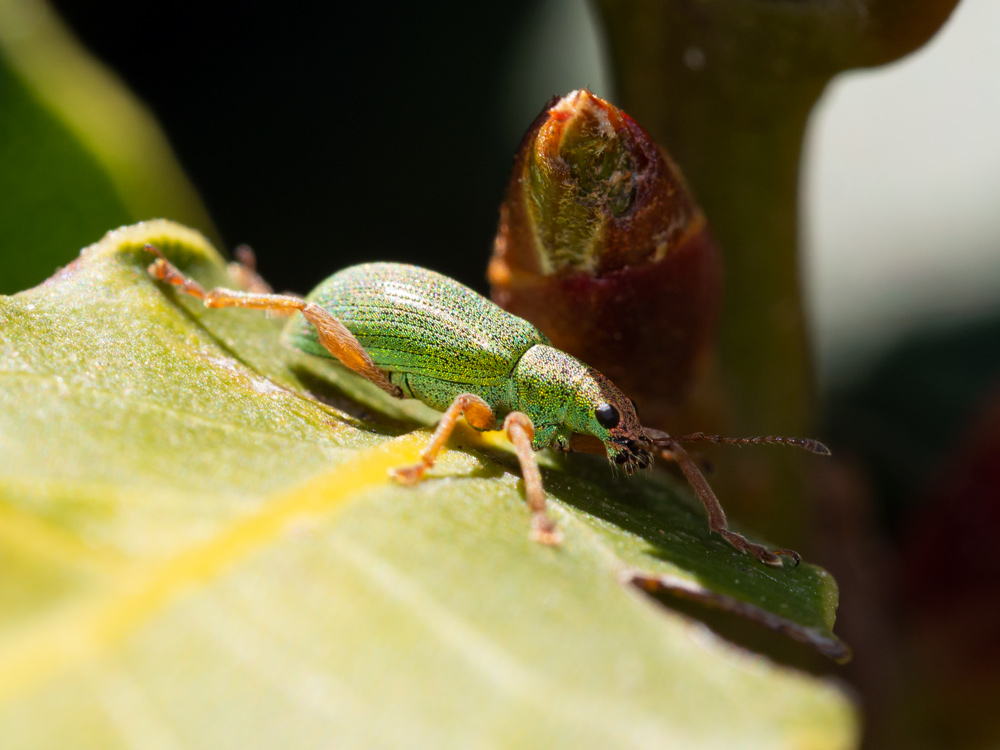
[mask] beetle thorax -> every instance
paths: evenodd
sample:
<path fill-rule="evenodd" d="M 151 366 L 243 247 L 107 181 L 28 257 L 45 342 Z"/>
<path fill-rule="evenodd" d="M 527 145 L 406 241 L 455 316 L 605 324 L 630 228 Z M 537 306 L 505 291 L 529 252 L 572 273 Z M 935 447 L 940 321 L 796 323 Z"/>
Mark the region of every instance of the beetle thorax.
<path fill-rule="evenodd" d="M 559 426 L 571 432 L 589 433 L 595 405 L 602 402 L 600 374 L 570 355 L 553 347 L 539 344 L 532 347 L 521 357 L 512 375 L 517 396 L 516 408 L 530 416 L 536 428 Z"/>
<path fill-rule="evenodd" d="M 513 408 L 528 414 L 536 428 L 535 449 L 550 446 L 567 448 L 573 433 L 595 437 L 604 444 L 609 459 L 629 471 L 649 465 L 651 458 L 646 449 L 647 440 L 632 403 L 612 382 L 599 372 L 562 351 L 546 345 L 532 346 L 521 358 L 511 376 L 517 401 Z"/>

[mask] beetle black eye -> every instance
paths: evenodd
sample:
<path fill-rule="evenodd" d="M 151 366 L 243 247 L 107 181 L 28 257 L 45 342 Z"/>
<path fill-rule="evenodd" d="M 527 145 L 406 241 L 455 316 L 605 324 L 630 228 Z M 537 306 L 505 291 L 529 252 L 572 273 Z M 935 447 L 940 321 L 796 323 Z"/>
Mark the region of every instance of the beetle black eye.
<path fill-rule="evenodd" d="M 620 415 L 617 409 L 613 406 L 609 404 L 601 404 L 595 411 L 595 415 L 596 419 L 601 426 L 607 429 L 611 429 L 617 426 L 620 419 Z"/>

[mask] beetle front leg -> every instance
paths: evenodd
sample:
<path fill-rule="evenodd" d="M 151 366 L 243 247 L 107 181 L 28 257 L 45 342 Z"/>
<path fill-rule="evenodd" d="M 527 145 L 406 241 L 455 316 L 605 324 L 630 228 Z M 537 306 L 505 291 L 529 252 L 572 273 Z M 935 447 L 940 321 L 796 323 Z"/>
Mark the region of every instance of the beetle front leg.
<path fill-rule="evenodd" d="M 670 458 L 676 462 L 706 509 L 710 531 L 717 533 L 740 552 L 751 554 L 763 563 L 775 566 L 782 566 L 780 555 L 791 557 L 797 567 L 802 557 L 796 552 L 789 549 L 780 549 L 772 551 L 761 545 L 751 542 L 741 535 L 729 529 L 727 519 L 721 504 L 694 460 L 680 445 L 675 443 L 669 446 Z"/>
<path fill-rule="evenodd" d="M 147 244 L 144 248 L 158 257 L 149 265 L 148 271 L 154 278 L 177 287 L 200 300 L 209 308 L 236 307 L 293 313 L 297 310 L 316 328 L 321 344 L 342 364 L 397 398 L 403 397 L 401 389 L 391 383 L 382 371 L 378 369 L 358 340 L 341 322 L 320 306 L 291 295 L 247 292 L 220 288 L 207 290 L 171 264 L 157 247 Z"/>
<path fill-rule="evenodd" d="M 458 418 L 464 414 L 467 422 L 476 429 L 489 430 L 495 426 L 495 416 L 491 408 L 482 398 L 470 393 L 465 393 L 457 396 L 443 414 L 428 444 L 421 453 L 420 462 L 415 465 L 394 469 L 390 472 L 394 479 L 403 484 L 412 485 L 420 481 L 427 470 L 432 467 L 438 455 L 447 442 L 455 428 Z"/>
<path fill-rule="evenodd" d="M 555 546 L 561 543 L 562 535 L 556 528 L 555 522 L 546 514 L 546 499 L 539 469 L 532 444 L 535 431 L 530 417 L 522 412 L 511 412 L 505 419 L 503 427 L 505 434 L 513 445 L 520 464 L 527 502 L 532 513 L 531 528 L 531 536 L 533 540 L 546 545 Z"/>

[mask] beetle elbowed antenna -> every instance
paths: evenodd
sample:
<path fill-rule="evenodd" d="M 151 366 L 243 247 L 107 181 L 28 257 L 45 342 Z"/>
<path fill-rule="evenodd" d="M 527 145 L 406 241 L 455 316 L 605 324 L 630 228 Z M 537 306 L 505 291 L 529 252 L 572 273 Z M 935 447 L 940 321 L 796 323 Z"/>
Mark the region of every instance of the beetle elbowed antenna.
<path fill-rule="evenodd" d="M 709 527 L 735 548 L 767 564 L 782 565 L 780 554 L 800 560 L 792 550 L 769 550 L 729 530 L 723 509 L 694 461 L 679 443 L 700 440 L 729 443 L 783 443 L 824 454 L 829 452 L 818 442 L 791 438 L 728 438 L 700 433 L 677 437 L 641 426 L 634 405 L 606 376 L 552 345 L 534 326 L 502 309 L 456 281 L 432 271 L 404 264 L 372 263 L 344 269 L 326 280 L 306 298 L 218 288 L 207 290 L 172 265 L 156 246 L 145 246 L 156 257 L 147 270 L 153 277 L 203 301 L 207 307 L 240 307 L 302 314 L 288 321 L 282 341 L 308 353 L 334 359 L 397 398 L 414 398 L 444 413 L 417 464 L 392 471 L 394 479 L 409 485 L 420 481 L 442 450 L 461 415 L 476 430 L 492 430 L 503 416 L 502 429 L 515 448 L 523 476 L 533 538 L 544 544 L 557 545 L 562 537 L 546 510 L 546 498 L 534 452 L 545 448 L 606 454 L 610 462 L 630 473 L 650 465 L 655 455 L 676 461 L 707 510 Z"/>

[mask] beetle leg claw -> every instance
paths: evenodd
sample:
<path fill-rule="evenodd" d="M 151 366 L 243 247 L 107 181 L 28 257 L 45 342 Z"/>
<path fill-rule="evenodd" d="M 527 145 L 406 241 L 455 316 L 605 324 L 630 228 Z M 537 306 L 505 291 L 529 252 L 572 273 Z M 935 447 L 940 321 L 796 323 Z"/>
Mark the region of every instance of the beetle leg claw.
<path fill-rule="evenodd" d="M 558 530 L 555 521 L 542 511 L 533 513 L 531 520 L 531 524 L 530 539 L 535 542 L 549 546 L 559 546 L 563 540 L 563 534 Z"/>
<path fill-rule="evenodd" d="M 784 555 L 793 559 L 796 568 L 801 560 L 801 556 L 793 550 L 787 549 L 780 549 L 772 551 L 761 545 L 750 542 L 740 534 L 724 529 L 715 529 L 725 540 L 742 553 L 750 553 L 763 563 L 777 567 L 783 566 L 783 562 L 779 555 Z"/>
<path fill-rule="evenodd" d="M 411 486 L 420 482 L 429 466 L 421 462 L 413 465 L 394 468 L 390 470 L 390 476 L 397 482 L 406 486 Z"/>

